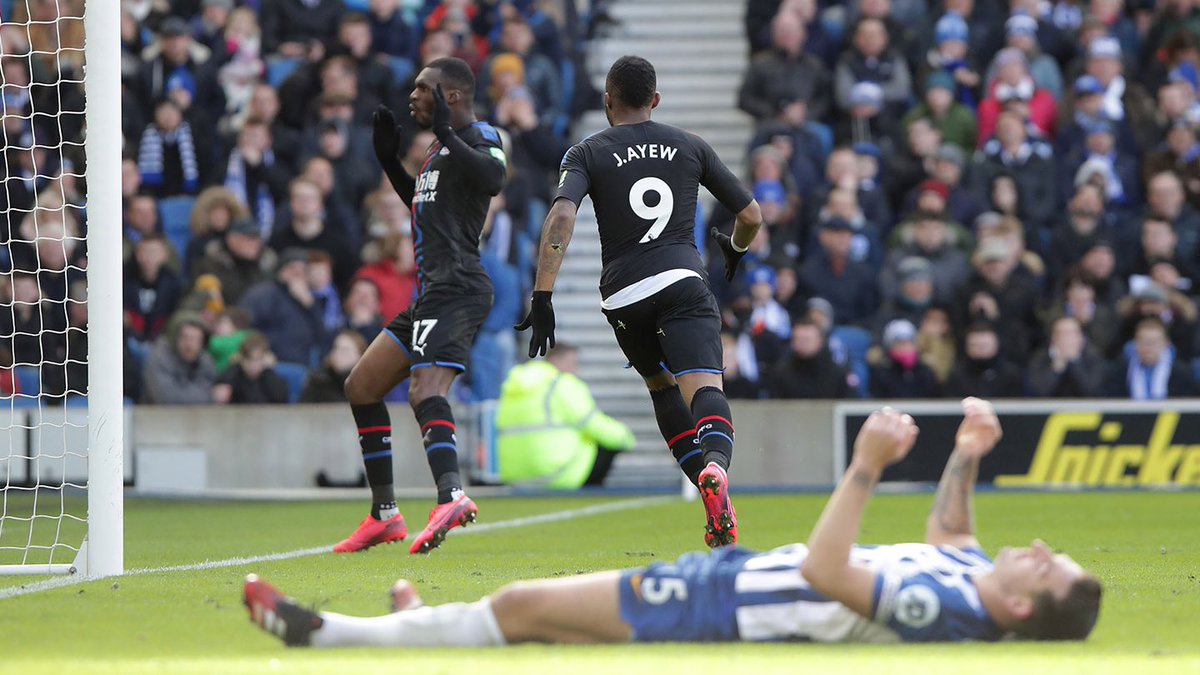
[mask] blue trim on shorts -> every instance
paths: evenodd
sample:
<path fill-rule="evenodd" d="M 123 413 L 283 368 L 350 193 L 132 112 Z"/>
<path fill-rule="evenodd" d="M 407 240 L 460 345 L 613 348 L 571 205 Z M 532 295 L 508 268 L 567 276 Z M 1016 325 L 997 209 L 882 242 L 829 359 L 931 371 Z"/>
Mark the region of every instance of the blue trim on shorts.
<path fill-rule="evenodd" d="M 392 457 L 392 450 L 385 450 L 369 453 L 364 453 L 362 456 L 364 460 L 377 459 L 385 457 Z"/>
<path fill-rule="evenodd" d="M 681 466 L 685 461 L 693 456 L 702 452 L 702 449 L 694 449 L 688 453 L 678 459 L 677 461 Z"/>
<path fill-rule="evenodd" d="M 680 371 L 676 373 L 671 374 L 677 377 L 685 374 L 698 373 L 723 374 L 723 369 L 698 368 Z"/>
<path fill-rule="evenodd" d="M 394 334 L 391 329 L 385 327 L 382 331 L 390 337 L 400 346 L 401 346 L 405 353 L 411 357 L 411 353 L 407 345 Z"/>
<path fill-rule="evenodd" d="M 427 454 L 429 454 L 437 450 L 444 449 L 448 449 L 457 452 L 457 449 L 455 443 L 449 442 L 439 442 L 430 445 L 425 450 Z"/>
<path fill-rule="evenodd" d="M 445 367 L 459 370 L 461 372 L 465 372 L 466 368 L 465 365 L 456 362 L 435 361 L 431 362 L 427 362 L 415 363 L 410 366 L 410 370 L 414 370 L 420 368 L 437 366 L 440 367 Z"/>
<path fill-rule="evenodd" d="M 708 435 L 712 435 L 714 434 L 719 435 L 725 438 L 732 445 L 734 442 L 732 438 L 722 432 L 713 430 L 715 431 L 710 431 L 699 437 L 701 440 Z"/>

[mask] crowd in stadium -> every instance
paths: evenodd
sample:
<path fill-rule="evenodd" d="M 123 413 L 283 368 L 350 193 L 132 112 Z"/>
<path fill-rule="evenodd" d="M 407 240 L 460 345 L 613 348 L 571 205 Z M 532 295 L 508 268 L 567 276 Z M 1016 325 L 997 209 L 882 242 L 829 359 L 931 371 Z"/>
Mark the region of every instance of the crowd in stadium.
<path fill-rule="evenodd" d="M 748 0 L 745 26 L 753 54 L 736 101 L 756 121 L 745 176 L 767 222 L 733 282 L 724 283 L 719 252 L 708 253 L 726 324 L 726 386 L 732 398 L 1099 396 L 1151 399 L 1194 394 L 1200 243 L 1200 6 L 1192 0 L 1008 0 L 856 0 Z M 478 115 L 504 131 L 510 159 L 508 185 L 493 205 L 482 254 L 495 288 L 495 306 L 476 343 L 464 397 L 494 399 L 517 351 L 514 331 L 530 288 L 537 238 L 574 119 L 600 101 L 582 66 L 580 44 L 606 15 L 601 1 L 580 18 L 572 1 L 490 0 L 121 0 L 126 398 L 145 403 L 243 403 L 344 400 L 341 383 L 368 343 L 412 299 L 416 281 L 409 210 L 383 178 L 371 149 L 370 116 L 380 103 L 407 118 L 407 95 L 422 64 L 447 54 L 465 58 L 476 71 Z M 0 212 L 0 392 L 66 397 L 86 389 L 85 214 L 82 205 L 82 20 L 82 0 L 0 1 L 6 171 Z M 419 164 L 431 136 L 410 126 L 408 164 Z M 728 229 L 733 216 L 715 211 L 706 222 Z M 41 362 L 40 381 L 20 376 Z"/>

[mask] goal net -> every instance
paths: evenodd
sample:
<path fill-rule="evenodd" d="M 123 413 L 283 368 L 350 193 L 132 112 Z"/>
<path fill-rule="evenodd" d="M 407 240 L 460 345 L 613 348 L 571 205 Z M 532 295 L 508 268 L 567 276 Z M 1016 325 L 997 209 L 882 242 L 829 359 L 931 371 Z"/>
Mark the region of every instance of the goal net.
<path fill-rule="evenodd" d="M 122 572 L 122 511 L 121 282 L 119 2 L 99 1 L 65 0 L 0 0 L 0 139 L 4 146 L 0 216 L 0 487 L 0 573 L 33 575 L 77 573 L 99 576 Z"/>

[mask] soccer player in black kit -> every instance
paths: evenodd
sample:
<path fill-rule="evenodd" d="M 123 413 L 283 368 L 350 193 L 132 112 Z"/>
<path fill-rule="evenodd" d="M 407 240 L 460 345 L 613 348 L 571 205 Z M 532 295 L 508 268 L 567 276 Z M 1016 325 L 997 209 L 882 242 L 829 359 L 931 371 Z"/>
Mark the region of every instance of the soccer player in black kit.
<path fill-rule="evenodd" d="M 425 553 L 440 545 L 449 529 L 476 520 L 477 507 L 463 492 L 458 463 L 454 419 L 446 397 L 453 379 L 465 369 L 469 349 L 492 304 L 492 285 L 480 261 L 478 245 L 490 199 L 503 189 L 507 161 L 497 130 L 473 117 L 475 79 L 465 60 L 441 57 L 429 63 L 418 75 L 409 98 L 413 120 L 437 136 L 426 152 L 418 177 L 409 176 L 400 163 L 400 130 L 392 112 L 382 105 L 374 115 L 374 151 L 395 191 L 412 207 L 418 277 L 417 297 L 412 306 L 394 318 L 369 347 L 347 379 L 345 389 L 355 419 L 373 503 L 371 511 L 352 535 L 334 547 L 337 552 L 356 552 L 378 544 L 403 540 L 408 532 L 394 499 L 391 451 L 391 421 L 382 398 L 405 378 L 410 378 L 409 399 L 422 434 L 425 451 L 437 488 L 437 503 L 424 530 L 413 541 L 409 553 Z"/>
<path fill-rule="evenodd" d="M 529 354 L 531 358 L 554 346 L 554 317 L 551 294 L 584 195 L 592 196 L 601 236 L 603 270 L 600 285 L 602 308 L 627 359 L 647 383 L 660 431 L 685 475 L 700 491 L 706 511 L 705 543 L 713 548 L 737 542 L 737 516 L 729 497 L 727 472 L 732 455 L 734 434 L 729 405 L 722 389 L 721 318 L 693 237 L 698 185 L 703 185 L 737 217 L 732 237 L 712 231 L 725 259 L 726 278 L 731 280 L 738 264 L 762 223 L 758 204 L 701 137 L 651 120 L 651 112 L 660 102 L 654 67 L 644 58 L 626 55 L 615 62 L 606 77 L 605 108 L 611 127 L 572 146 L 562 162 L 558 191 L 544 225 L 531 310 L 518 329 L 533 328 Z"/>

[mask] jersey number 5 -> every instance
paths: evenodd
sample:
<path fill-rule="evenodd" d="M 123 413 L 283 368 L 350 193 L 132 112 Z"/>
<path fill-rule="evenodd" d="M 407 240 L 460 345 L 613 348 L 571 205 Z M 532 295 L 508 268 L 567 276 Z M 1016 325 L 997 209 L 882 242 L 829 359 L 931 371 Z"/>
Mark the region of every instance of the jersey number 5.
<path fill-rule="evenodd" d="M 644 580 L 640 589 L 645 602 L 649 604 L 660 605 L 673 600 L 683 601 L 687 599 L 687 585 L 683 579 L 667 577 L 652 577 Z"/>
<path fill-rule="evenodd" d="M 656 177 L 646 177 L 637 181 L 632 185 L 629 196 L 629 204 L 635 215 L 643 219 L 655 221 L 651 227 L 638 243 L 646 243 L 658 238 L 670 220 L 673 210 L 673 196 L 669 185 L 664 181 Z M 657 204 L 651 206 L 646 203 L 646 195 L 650 191 L 658 194 Z"/>

